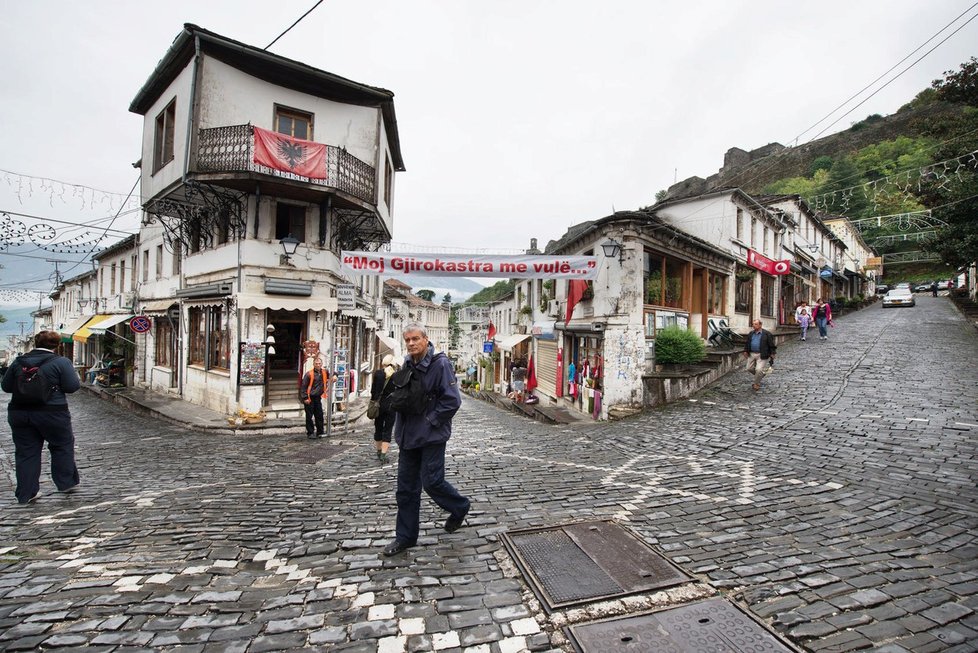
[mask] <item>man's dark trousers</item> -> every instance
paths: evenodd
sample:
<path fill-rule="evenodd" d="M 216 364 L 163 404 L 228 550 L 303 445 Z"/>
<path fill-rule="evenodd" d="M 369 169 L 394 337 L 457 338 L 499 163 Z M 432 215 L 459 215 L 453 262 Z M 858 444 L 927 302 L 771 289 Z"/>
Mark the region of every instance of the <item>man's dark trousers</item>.
<path fill-rule="evenodd" d="M 78 484 L 80 479 L 74 456 L 74 441 L 69 410 L 26 410 L 8 408 L 8 418 L 15 447 L 17 486 L 14 494 L 20 503 L 25 503 L 38 493 L 41 468 L 41 457 L 44 441 L 47 441 L 51 457 L 51 472 L 53 481 L 59 490 L 66 490 Z"/>
<path fill-rule="evenodd" d="M 461 516 L 469 510 L 470 500 L 461 495 L 444 477 L 446 443 L 428 445 L 415 449 L 400 449 L 398 456 L 398 476 L 396 496 L 398 511 L 396 522 L 396 539 L 411 545 L 418 543 L 421 493 L 423 489 L 439 507 L 449 512 L 451 516 Z"/>
<path fill-rule="evenodd" d="M 320 435 L 324 435 L 324 417 L 322 401 L 321 397 L 311 397 L 311 403 L 303 405 L 304 407 L 306 422 L 306 431 L 307 435 L 313 435 L 313 420 L 315 420 L 315 434 Z"/>

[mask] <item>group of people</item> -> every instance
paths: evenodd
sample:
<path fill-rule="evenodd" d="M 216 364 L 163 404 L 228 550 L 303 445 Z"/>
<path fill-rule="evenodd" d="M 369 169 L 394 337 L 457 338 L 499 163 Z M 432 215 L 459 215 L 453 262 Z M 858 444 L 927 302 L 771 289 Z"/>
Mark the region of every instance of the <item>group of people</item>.
<path fill-rule="evenodd" d="M 761 319 L 753 319 L 752 330 L 747 337 L 744 349 L 744 356 L 748 359 L 746 371 L 753 376 L 752 390 L 756 391 L 760 390 L 762 380 L 773 369 L 777 348 L 774 335 L 762 327 Z M 813 323 L 817 326 L 820 340 L 828 340 L 828 327 L 833 326 L 831 305 L 819 297 L 814 306 L 809 307 L 807 301 L 803 301 L 797 306 L 795 314 L 796 320 L 800 327 L 800 340 L 806 341 L 808 330 Z"/>

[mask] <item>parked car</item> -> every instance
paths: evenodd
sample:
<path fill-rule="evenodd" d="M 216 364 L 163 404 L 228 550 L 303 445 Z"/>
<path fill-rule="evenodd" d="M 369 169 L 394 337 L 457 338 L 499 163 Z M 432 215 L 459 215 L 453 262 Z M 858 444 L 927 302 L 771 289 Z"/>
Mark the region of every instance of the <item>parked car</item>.
<path fill-rule="evenodd" d="M 952 283 L 948 280 L 943 280 L 938 282 L 938 289 L 941 290 L 946 290 L 950 289 Z"/>
<path fill-rule="evenodd" d="M 913 289 L 916 292 L 930 292 L 931 290 L 932 282 L 922 282 L 915 285 Z"/>
<path fill-rule="evenodd" d="M 911 283 L 906 282 L 902 282 L 895 285 L 893 289 L 905 290 L 912 293 Z"/>
<path fill-rule="evenodd" d="M 882 301 L 883 308 L 890 307 L 894 307 L 907 306 L 911 307 L 915 306 L 915 300 L 911 290 L 904 288 L 894 288 L 885 295 Z"/>
<path fill-rule="evenodd" d="M 876 287 L 876 294 L 882 295 L 887 293 L 889 289 L 889 286 L 885 284 L 878 284 Z"/>

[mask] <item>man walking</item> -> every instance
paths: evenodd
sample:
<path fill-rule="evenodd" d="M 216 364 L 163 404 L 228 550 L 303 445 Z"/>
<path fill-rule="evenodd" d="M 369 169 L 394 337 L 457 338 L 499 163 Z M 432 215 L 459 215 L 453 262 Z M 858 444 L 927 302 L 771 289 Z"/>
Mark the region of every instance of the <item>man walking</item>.
<path fill-rule="evenodd" d="M 451 435 L 452 419 L 462 403 L 452 363 L 443 353 L 435 354 L 423 325 L 414 321 L 403 328 L 402 333 L 408 354 L 405 358 L 402 368 L 411 370 L 412 379 L 419 381 L 423 389 L 420 405 L 396 412 L 394 437 L 399 447 L 396 501 L 398 507 L 395 539 L 383 549 L 384 556 L 393 556 L 415 545 L 419 536 L 420 505 L 422 488 L 436 504 L 449 513 L 443 529 L 452 534 L 462 526 L 470 507 L 470 500 L 462 495 L 444 478 L 446 445 Z"/>
<path fill-rule="evenodd" d="M 762 328 L 762 323 L 760 319 L 755 319 L 752 324 L 754 328 L 747 337 L 744 354 L 748 360 L 746 368 L 747 373 L 755 375 L 752 389 L 757 392 L 760 388 L 761 382 L 767 370 L 773 362 L 776 354 L 776 346 L 774 337 L 770 332 Z"/>
<path fill-rule="evenodd" d="M 38 499 L 43 445 L 46 440 L 50 454 L 51 476 L 59 492 L 68 493 L 75 491 L 80 481 L 74 453 L 74 439 L 66 395 L 77 391 L 80 386 L 79 376 L 68 359 L 60 356 L 55 352 L 61 341 L 61 335 L 54 331 L 41 331 L 35 338 L 35 349 L 19 357 L 9 366 L 0 383 L 3 390 L 13 395 L 8 407 L 8 419 L 15 447 L 15 464 L 17 484 L 15 494 L 19 504 L 25 506 Z"/>

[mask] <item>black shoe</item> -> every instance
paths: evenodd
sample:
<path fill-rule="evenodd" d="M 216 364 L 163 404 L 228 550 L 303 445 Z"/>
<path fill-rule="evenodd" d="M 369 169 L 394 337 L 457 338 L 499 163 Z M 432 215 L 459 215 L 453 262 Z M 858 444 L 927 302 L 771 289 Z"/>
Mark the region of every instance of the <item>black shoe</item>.
<path fill-rule="evenodd" d="M 78 483 L 74 484 L 76 485 L 58 491 L 64 494 L 72 494 L 76 492 L 80 489 Z"/>
<path fill-rule="evenodd" d="M 399 540 L 395 539 L 386 546 L 383 550 L 383 555 L 387 557 L 393 556 L 402 552 L 415 545 Z"/>
<path fill-rule="evenodd" d="M 444 530 L 450 534 L 455 532 L 461 528 L 468 513 L 468 508 L 458 517 L 451 516 L 447 519 L 444 525 Z"/>
<path fill-rule="evenodd" d="M 32 505 L 39 497 L 39 492 L 34 495 L 26 501 L 17 503 L 19 507 L 26 507 Z"/>

